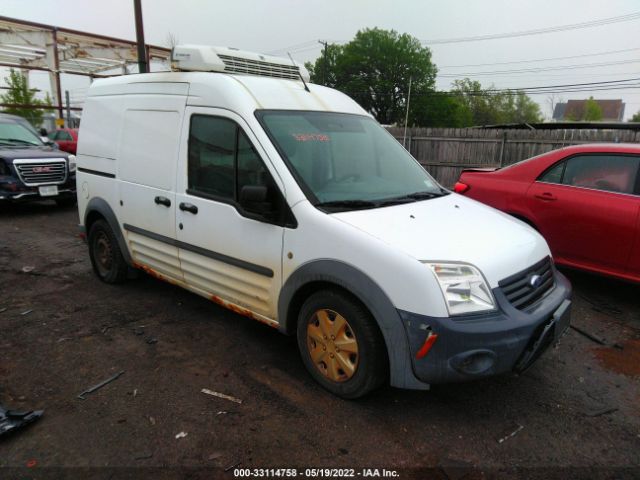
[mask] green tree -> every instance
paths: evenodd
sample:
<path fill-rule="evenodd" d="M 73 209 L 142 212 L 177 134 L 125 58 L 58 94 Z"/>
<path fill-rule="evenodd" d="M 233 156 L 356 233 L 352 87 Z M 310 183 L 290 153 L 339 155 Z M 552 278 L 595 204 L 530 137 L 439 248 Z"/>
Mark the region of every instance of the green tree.
<path fill-rule="evenodd" d="M 7 93 L 0 95 L 0 102 L 4 104 L 19 105 L 50 106 L 51 100 L 48 93 L 44 101 L 40 100 L 36 98 L 36 89 L 30 89 L 28 85 L 28 77 L 18 70 L 10 69 L 9 76 L 4 78 L 8 88 Z M 39 109 L 33 109 L 16 106 L 14 107 L 5 107 L 4 112 L 10 114 L 18 115 L 28 119 L 36 128 L 42 124 L 43 110 Z"/>
<path fill-rule="evenodd" d="M 460 128 L 472 125 L 472 118 L 470 110 L 465 105 L 457 96 L 444 92 L 434 92 L 429 94 L 420 96 L 411 97 L 409 124 L 425 127 L 437 127 Z"/>
<path fill-rule="evenodd" d="M 480 82 L 467 78 L 454 81 L 452 92 L 458 99 L 467 111 L 466 116 L 467 122 L 464 126 L 497 124 L 506 123 L 536 123 L 542 121 L 542 115 L 539 105 L 523 92 L 503 91 L 498 90 L 493 87 L 483 88 Z"/>
<path fill-rule="evenodd" d="M 379 122 L 385 124 L 404 123 L 410 79 L 412 99 L 434 91 L 436 68 L 432 62 L 430 49 L 422 46 L 419 40 L 409 35 L 381 29 L 374 28 L 359 31 L 352 41 L 341 47 L 333 45 L 327 47 L 327 60 L 325 64 L 324 50 L 314 64 L 307 64 L 313 83 L 322 83 L 326 65 L 326 84 L 342 91 L 353 98 L 364 108 L 375 116 Z"/>
<path fill-rule="evenodd" d="M 314 63 L 306 61 L 305 66 L 309 72 L 310 76 L 312 82 L 334 88 L 339 88 L 336 72 L 337 72 L 336 66 L 337 60 L 342 54 L 344 48 L 340 45 L 334 44 L 327 44 L 325 48 L 322 49 L 321 55 Z"/>
<path fill-rule="evenodd" d="M 582 116 L 581 120 L 588 121 L 598 121 L 603 119 L 603 113 L 601 108 L 598 104 L 594 99 L 592 95 L 585 103 L 584 112 Z"/>
<path fill-rule="evenodd" d="M 637 112 L 637 113 L 633 115 L 629 121 L 632 122 L 640 122 L 640 111 Z"/>

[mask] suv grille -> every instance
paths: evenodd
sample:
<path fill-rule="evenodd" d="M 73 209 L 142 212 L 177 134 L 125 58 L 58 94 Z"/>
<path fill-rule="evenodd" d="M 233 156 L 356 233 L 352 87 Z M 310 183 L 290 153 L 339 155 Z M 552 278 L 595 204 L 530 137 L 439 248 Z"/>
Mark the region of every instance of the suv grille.
<path fill-rule="evenodd" d="M 516 308 L 522 310 L 534 304 L 553 288 L 554 284 L 553 269 L 550 257 L 546 257 L 541 261 L 528 268 L 501 281 L 498 284 L 508 301 Z"/>
<path fill-rule="evenodd" d="M 217 54 L 224 64 L 226 72 L 246 74 L 291 79 L 300 79 L 300 71 L 298 65 L 285 65 L 263 61 L 259 61 L 221 54 Z"/>
<path fill-rule="evenodd" d="M 66 169 L 66 161 L 61 159 L 59 160 L 44 160 L 40 161 L 28 160 L 15 160 L 14 165 L 20 179 L 28 186 L 33 186 L 49 184 L 58 184 L 63 183 L 66 179 L 67 174 Z"/>

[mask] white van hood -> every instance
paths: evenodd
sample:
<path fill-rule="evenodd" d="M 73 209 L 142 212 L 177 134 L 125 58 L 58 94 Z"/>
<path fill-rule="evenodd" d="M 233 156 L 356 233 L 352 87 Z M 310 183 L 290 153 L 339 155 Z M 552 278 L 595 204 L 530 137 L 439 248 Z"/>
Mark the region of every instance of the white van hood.
<path fill-rule="evenodd" d="M 469 263 L 480 269 L 492 288 L 496 287 L 499 281 L 532 265 L 551 253 L 545 241 L 534 229 L 508 215 L 471 199 L 453 193 L 442 197 L 412 203 L 374 209 L 336 213 L 332 216 L 367 233 L 421 261 L 448 261 Z"/>

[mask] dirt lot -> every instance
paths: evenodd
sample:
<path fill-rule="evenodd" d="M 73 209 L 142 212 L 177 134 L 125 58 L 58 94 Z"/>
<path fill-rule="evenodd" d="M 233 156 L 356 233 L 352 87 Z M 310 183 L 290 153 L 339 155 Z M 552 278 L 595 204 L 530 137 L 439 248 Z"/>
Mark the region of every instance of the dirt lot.
<path fill-rule="evenodd" d="M 639 478 L 640 466 L 640 290 L 635 286 L 567 271 L 575 288 L 573 324 L 605 340 L 604 347 L 573 330 L 527 373 L 466 384 L 438 386 L 425 393 L 386 388 L 358 402 L 343 401 L 328 394 L 311 380 L 298 357 L 295 341 L 266 326 L 227 311 L 195 295 L 146 276 L 118 287 L 101 284 L 91 271 L 85 244 L 77 236 L 77 212 L 46 203 L 0 208 L 0 404 L 17 409 L 45 409 L 42 420 L 0 441 L 0 478 L 71 478 L 93 476 L 105 478 L 234 478 L 232 468 L 332 467 L 365 468 L 396 469 L 402 478 L 486 478 L 520 476 L 534 477 Z M 120 371 L 126 371 L 119 379 L 81 400 L 77 394 Z M 242 405 L 200 393 L 203 387 L 242 399 Z"/>

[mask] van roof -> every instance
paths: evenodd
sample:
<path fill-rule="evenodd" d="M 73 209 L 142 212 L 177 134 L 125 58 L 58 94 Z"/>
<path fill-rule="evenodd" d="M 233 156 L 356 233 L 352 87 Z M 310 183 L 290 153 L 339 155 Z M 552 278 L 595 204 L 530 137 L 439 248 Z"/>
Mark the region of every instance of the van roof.
<path fill-rule="evenodd" d="M 94 81 L 89 90 L 87 97 L 135 94 L 178 95 L 187 95 L 187 105 L 230 109 L 239 113 L 252 113 L 258 109 L 326 111 L 369 115 L 355 101 L 337 90 L 313 84 L 307 84 L 310 91 L 306 91 L 301 81 L 285 79 L 213 72 L 160 72 L 156 73 L 126 75 Z"/>

